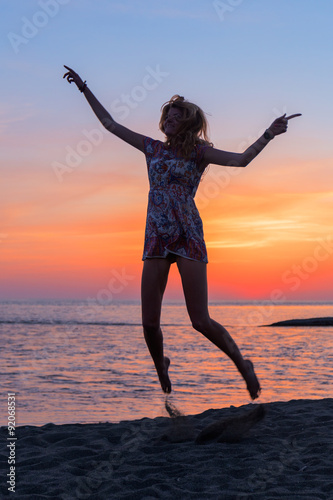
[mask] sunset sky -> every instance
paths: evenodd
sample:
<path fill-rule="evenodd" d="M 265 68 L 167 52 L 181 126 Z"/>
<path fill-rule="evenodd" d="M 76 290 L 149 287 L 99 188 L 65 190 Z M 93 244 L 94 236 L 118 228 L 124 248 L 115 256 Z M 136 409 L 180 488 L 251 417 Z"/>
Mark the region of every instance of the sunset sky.
<path fill-rule="evenodd" d="M 161 105 L 177 93 L 198 104 L 207 114 L 212 142 L 219 149 L 242 152 L 281 114 L 302 113 L 302 117 L 290 121 L 287 134 L 275 138 L 246 169 L 235 169 L 210 165 L 195 198 L 203 220 L 209 261 L 208 270 L 210 300 L 333 301 L 333 127 L 332 2 L 308 0 L 139 1 L 85 0 L 2 0 L 0 21 L 1 31 L 2 91 L 1 96 L 0 299 L 97 298 L 101 300 L 139 299 L 148 182 L 144 155 L 102 129 L 82 94 L 62 78 L 65 64 L 76 70 L 116 120 L 139 133 L 164 140 L 158 126 Z M 167 300 L 179 299 L 182 295 L 179 276 L 174 265 L 166 295 Z"/>

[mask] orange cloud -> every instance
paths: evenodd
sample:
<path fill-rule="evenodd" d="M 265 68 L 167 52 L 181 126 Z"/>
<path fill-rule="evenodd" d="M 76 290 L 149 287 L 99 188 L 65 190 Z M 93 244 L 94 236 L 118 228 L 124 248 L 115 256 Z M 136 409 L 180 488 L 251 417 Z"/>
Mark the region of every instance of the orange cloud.
<path fill-rule="evenodd" d="M 49 171 L 38 174 L 19 168 L 20 182 L 7 171 L 5 175 L 8 188 L 1 202 L 4 218 L 1 233 L 7 236 L 0 241 L 1 255 L 2 297 L 11 289 L 13 294 L 30 293 L 52 296 L 86 296 L 106 287 L 112 269 L 122 270 L 134 277 L 118 298 L 139 296 L 148 184 L 145 168 L 126 164 L 122 171 L 108 171 L 102 161 L 94 170 L 89 166 L 68 175 L 60 184 Z M 209 260 L 209 287 L 211 299 L 247 299 L 268 298 L 277 287 L 290 300 L 310 296 L 330 296 L 331 292 L 326 276 L 332 276 L 331 227 L 330 209 L 333 193 L 324 182 L 320 185 L 304 179 L 302 189 L 298 189 L 297 180 L 290 175 L 287 183 L 278 176 L 278 182 L 271 182 L 279 165 L 273 165 L 268 180 L 264 181 L 261 175 L 244 170 L 229 178 L 214 166 L 205 177 L 199 188 L 197 202 L 203 219 Z M 167 297 L 181 297 L 181 286 L 174 269 L 171 274 Z M 302 164 L 295 170 L 300 173 Z"/>

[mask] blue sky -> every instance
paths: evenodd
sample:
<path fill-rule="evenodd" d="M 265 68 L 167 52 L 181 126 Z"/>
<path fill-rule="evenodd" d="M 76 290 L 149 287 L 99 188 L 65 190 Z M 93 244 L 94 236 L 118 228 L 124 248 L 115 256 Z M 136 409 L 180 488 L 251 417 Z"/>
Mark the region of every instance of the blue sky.
<path fill-rule="evenodd" d="M 4 68 L 3 95 L 3 120 L 17 119 L 29 115 L 29 123 L 38 130 L 39 125 L 51 132 L 55 128 L 70 126 L 88 117 L 93 121 L 81 99 L 68 89 L 61 79 L 63 63 L 72 66 L 87 80 L 91 88 L 109 109 L 114 100 L 142 83 L 147 67 L 159 68 L 167 75 L 156 90 L 148 92 L 147 98 L 132 110 L 126 123 L 136 126 L 158 119 L 160 105 L 175 93 L 179 93 L 199 103 L 211 116 L 211 130 L 215 140 L 222 143 L 224 137 L 236 140 L 245 133 L 251 134 L 272 118 L 275 110 L 301 111 L 304 115 L 302 126 L 307 133 L 323 136 L 331 130 L 332 101 L 330 97 L 333 70 L 331 61 L 333 4 L 329 2 L 301 1 L 229 0 L 217 2 L 197 1 L 135 1 L 39 0 L 4 0 L 2 4 L 1 29 L 2 36 L 1 53 Z M 29 40 L 25 35 L 27 21 L 33 24 L 35 32 Z M 27 43 L 13 41 L 13 34 L 22 37 Z M 16 133 L 21 134 L 23 130 L 16 127 Z M 328 147 L 323 140 L 322 148 Z"/>

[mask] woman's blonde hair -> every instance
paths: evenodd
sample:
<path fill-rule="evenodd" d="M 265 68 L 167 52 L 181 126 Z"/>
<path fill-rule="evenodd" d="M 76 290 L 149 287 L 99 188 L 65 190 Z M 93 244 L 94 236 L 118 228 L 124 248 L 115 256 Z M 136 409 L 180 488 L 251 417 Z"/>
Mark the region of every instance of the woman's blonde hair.
<path fill-rule="evenodd" d="M 168 113 L 171 108 L 175 108 L 180 110 L 182 114 L 182 118 L 179 122 L 179 127 L 176 135 L 168 137 L 165 142 L 166 145 L 180 152 L 185 158 L 189 158 L 196 144 L 203 144 L 213 146 L 208 137 L 208 123 L 204 113 L 197 105 L 188 101 L 183 97 L 175 94 L 171 99 L 162 105 L 161 110 L 162 112 L 159 124 L 160 129 L 164 134 L 164 123 Z"/>

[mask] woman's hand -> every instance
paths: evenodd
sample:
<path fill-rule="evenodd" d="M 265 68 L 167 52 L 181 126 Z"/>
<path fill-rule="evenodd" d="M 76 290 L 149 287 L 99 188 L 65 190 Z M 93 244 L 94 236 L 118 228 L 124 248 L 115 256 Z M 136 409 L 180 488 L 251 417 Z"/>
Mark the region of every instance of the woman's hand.
<path fill-rule="evenodd" d="M 288 124 L 288 120 L 302 115 L 299 113 L 287 116 L 286 117 L 286 112 L 284 115 L 278 118 L 272 123 L 268 129 L 273 135 L 274 136 L 279 135 L 286 132 L 287 130 Z"/>
<path fill-rule="evenodd" d="M 68 71 L 68 72 L 64 74 L 63 78 L 66 78 L 69 83 L 70 83 L 74 82 L 80 90 L 81 90 L 84 84 L 83 80 L 80 77 L 75 71 L 68 67 L 64 65 L 64 66 Z"/>

